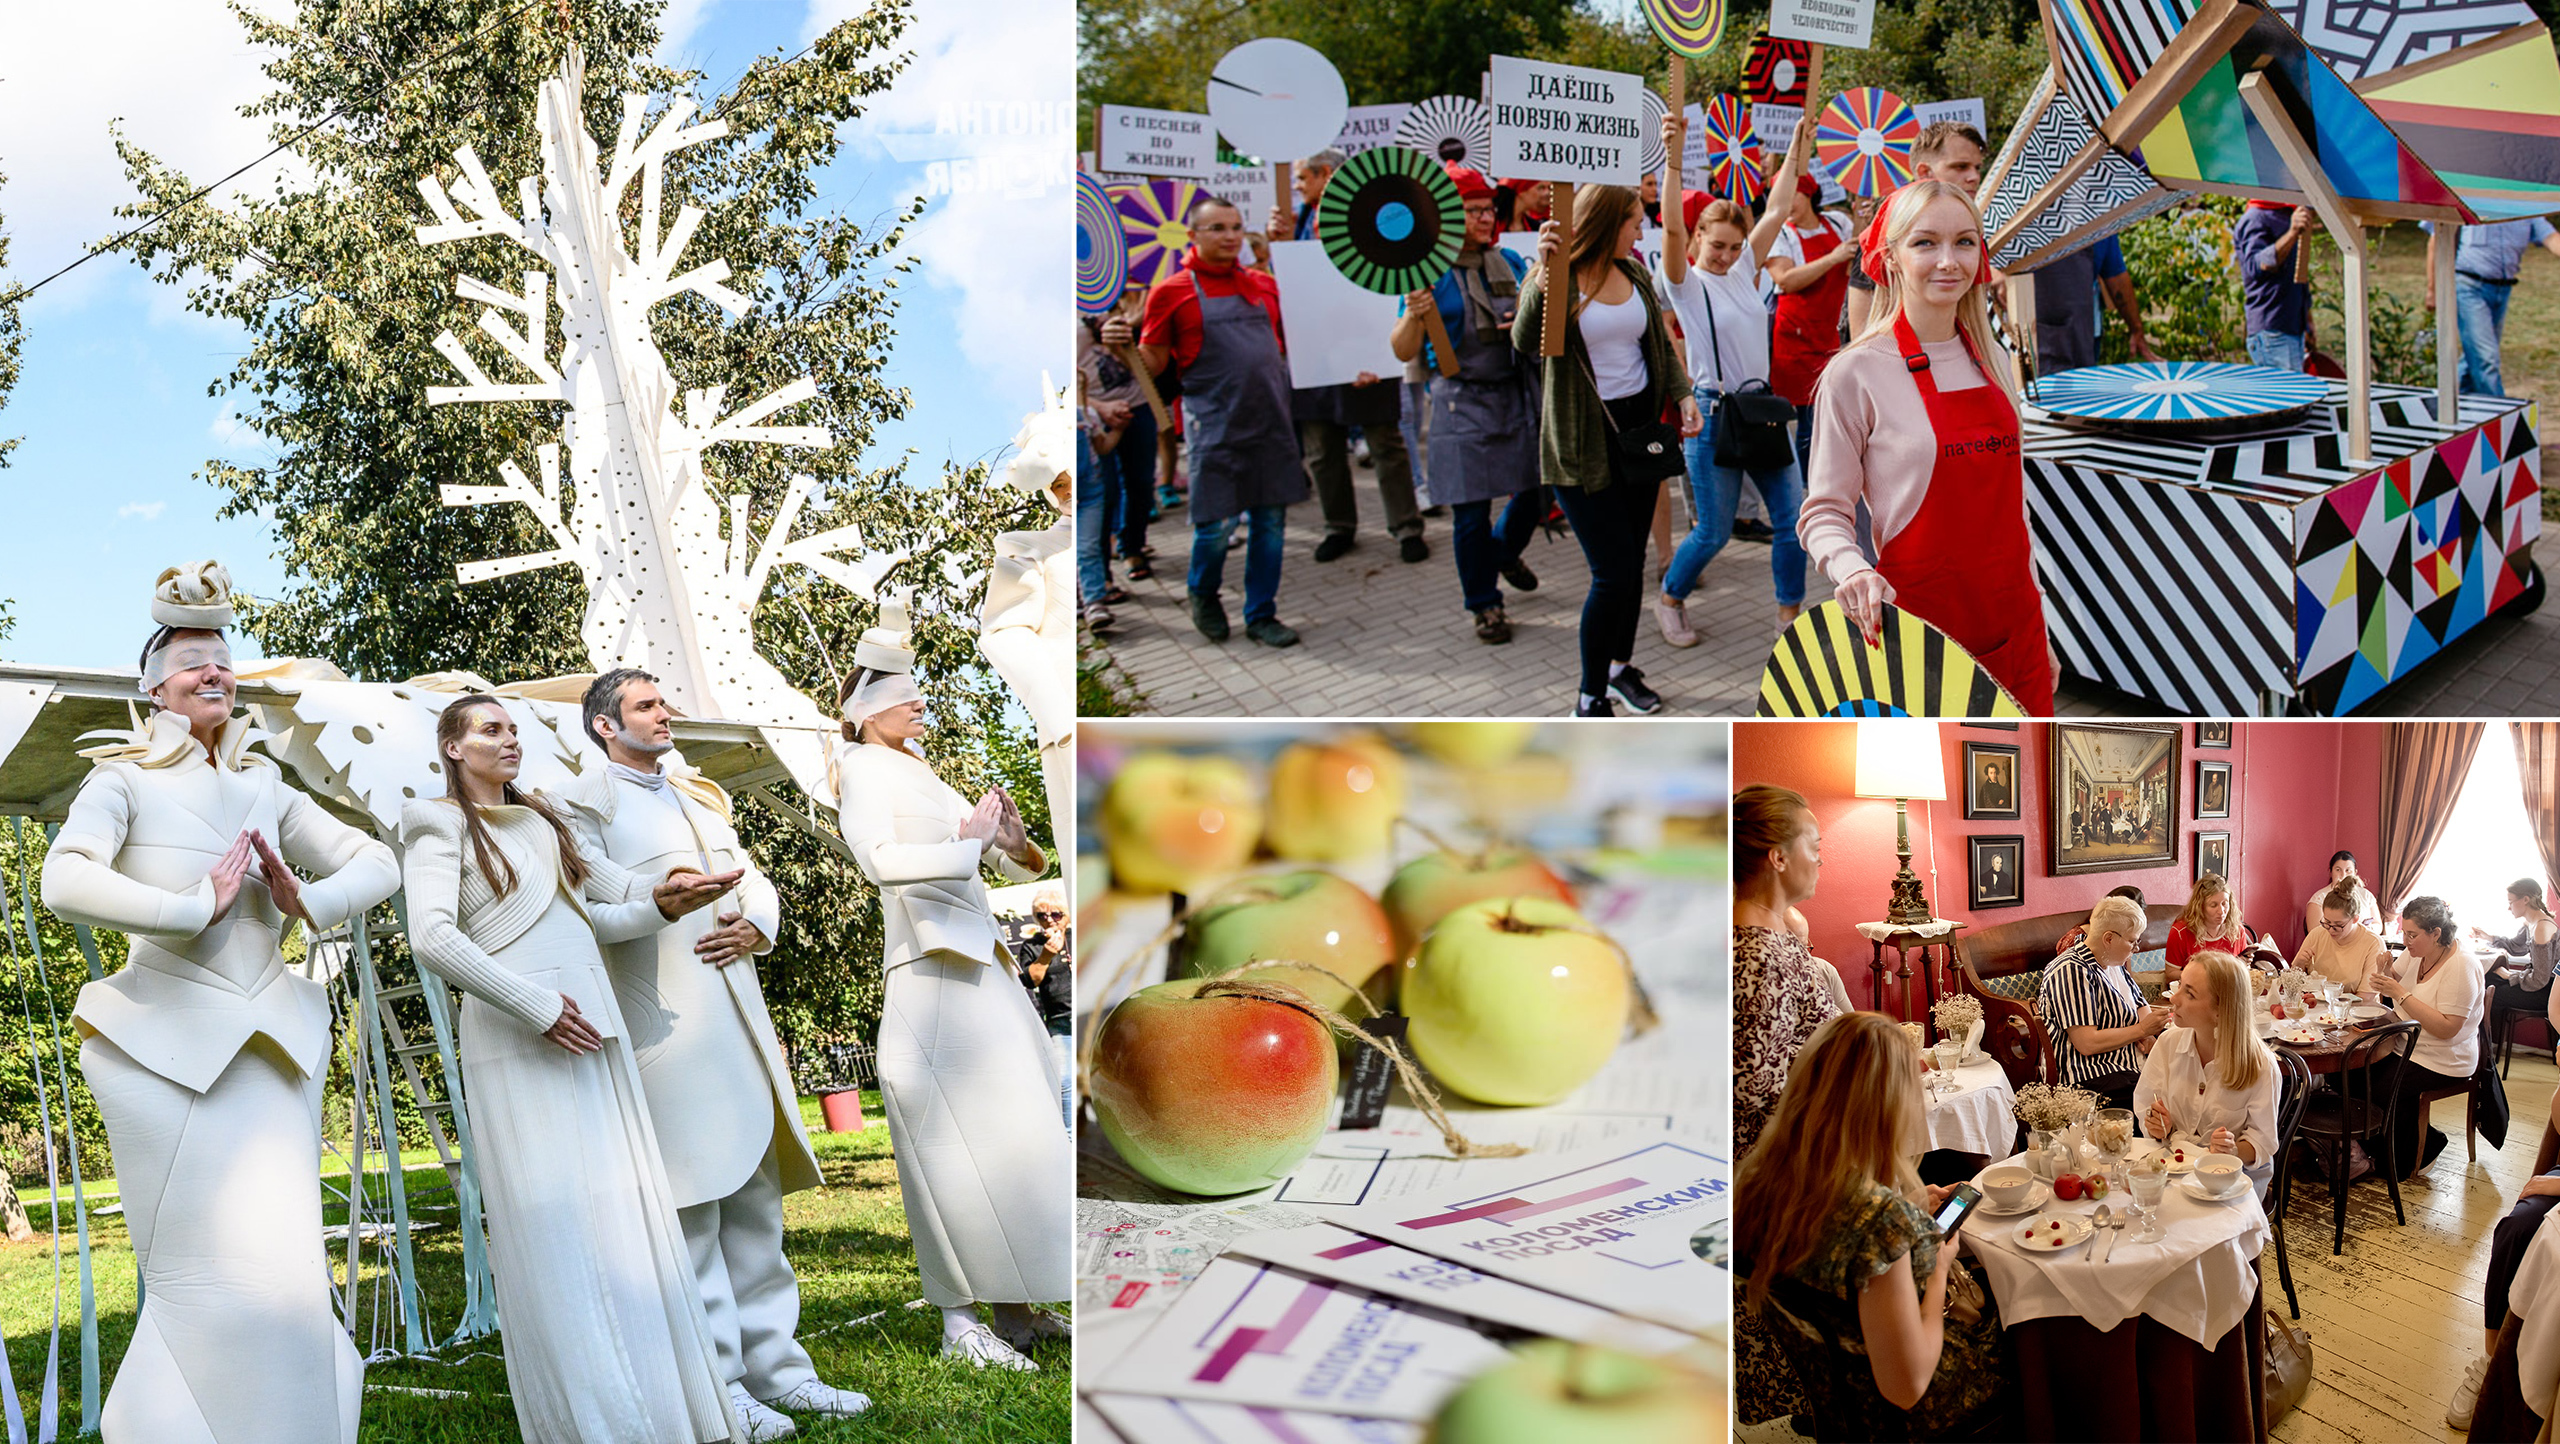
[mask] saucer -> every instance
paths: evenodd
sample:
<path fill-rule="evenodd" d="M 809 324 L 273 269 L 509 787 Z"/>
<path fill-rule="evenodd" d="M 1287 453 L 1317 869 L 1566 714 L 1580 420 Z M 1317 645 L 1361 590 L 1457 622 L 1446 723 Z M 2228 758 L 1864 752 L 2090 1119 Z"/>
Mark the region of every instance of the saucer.
<path fill-rule="evenodd" d="M 2253 1188 L 2245 1184 L 2228 1194 L 2218 1195 L 2208 1192 L 2192 1174 L 2174 1179 L 2176 1186 L 2198 1200 L 2211 1203 L 2226 1203 L 2235 1201 L 2252 1193 Z"/>
<path fill-rule="evenodd" d="M 1986 1193 L 1975 1211 L 1977 1216 L 2008 1217 L 2030 1213 L 2051 1201 L 2053 1195 L 2049 1183 L 2041 1180 L 2032 1183 L 2024 1201 L 2017 1208 L 2003 1209 Z"/>
<path fill-rule="evenodd" d="M 2008 1228 L 2006 1239 L 2021 1248 L 2034 1253 L 2058 1253 L 2085 1242 L 2093 1235 L 2094 1227 L 2088 1218 L 2077 1215 L 2058 1215 L 2050 1218 Z"/>

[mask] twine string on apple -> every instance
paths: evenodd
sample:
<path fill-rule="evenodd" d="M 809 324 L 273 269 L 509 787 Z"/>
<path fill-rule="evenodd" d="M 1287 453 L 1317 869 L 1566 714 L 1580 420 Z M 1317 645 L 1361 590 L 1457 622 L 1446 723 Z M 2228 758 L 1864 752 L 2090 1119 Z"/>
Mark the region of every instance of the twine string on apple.
<path fill-rule="evenodd" d="M 1202 999 L 1218 996 L 1246 997 L 1287 1007 L 1314 1018 L 1339 1037 L 1351 1039 L 1385 1054 L 1416 1104 L 1439 1131 L 1453 1157 L 1460 1159 L 1525 1156 L 1529 1148 L 1516 1144 L 1479 1144 L 1465 1137 L 1449 1117 L 1433 1090 L 1401 1048 L 1390 1041 L 1383 1041 L 1362 1030 L 1347 1017 L 1284 985 L 1251 982 L 1229 975 L 1212 980 L 1193 996 Z"/>

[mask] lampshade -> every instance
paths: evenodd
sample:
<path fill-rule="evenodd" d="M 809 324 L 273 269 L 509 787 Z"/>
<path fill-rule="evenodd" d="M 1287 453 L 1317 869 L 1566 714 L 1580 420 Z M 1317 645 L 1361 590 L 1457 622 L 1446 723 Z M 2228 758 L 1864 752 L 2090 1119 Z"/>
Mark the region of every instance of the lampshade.
<path fill-rule="evenodd" d="M 1926 720 L 1861 720 L 1857 721 L 1855 795 L 1864 798 L 1926 800 L 1943 800 L 1947 797 L 1944 761 L 1938 725 Z"/>

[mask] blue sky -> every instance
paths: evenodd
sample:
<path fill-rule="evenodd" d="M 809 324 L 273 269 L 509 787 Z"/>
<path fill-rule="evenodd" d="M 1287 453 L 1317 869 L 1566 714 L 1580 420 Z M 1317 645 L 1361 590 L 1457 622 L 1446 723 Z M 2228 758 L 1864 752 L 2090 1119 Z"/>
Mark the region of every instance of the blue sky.
<path fill-rule="evenodd" d="M 1072 100 L 1072 9 L 1053 0 L 922 1 L 903 45 L 917 57 L 897 86 L 847 129 L 845 153 L 824 177 L 819 206 L 868 222 L 918 193 L 932 198 L 908 245 L 923 263 L 901 289 L 901 332 L 888 377 L 914 392 L 910 415 L 876 439 L 875 462 L 915 447 L 919 466 L 998 457 L 1037 398 L 1044 370 L 1063 384 L 1071 375 L 1067 174 Z M 286 583 L 269 528 L 257 518 L 214 519 L 224 495 L 194 477 L 210 456 L 255 463 L 266 443 L 238 428 L 208 388 L 245 348 L 238 330 L 186 313 L 177 289 L 148 281 L 130 262 L 102 257 L 46 289 L 27 308 L 23 379 L 0 413 L 0 435 L 25 438 L 0 479 L 0 589 L 19 621 L 0 656 L 43 665 L 128 666 L 148 627 L 143 599 L 163 566 L 213 555 L 251 595 L 275 595 Z M 239 118 L 236 107 L 269 88 L 225 7 L 210 0 L 133 0 L 117 6 L 21 6 L 0 69 L 0 207 L 11 240 L 9 278 L 30 283 L 121 226 L 109 212 L 129 198 L 107 125 L 206 180 L 265 151 L 263 124 Z M 792 52 L 862 6 L 855 0 L 671 0 L 660 55 L 725 85 L 761 53 Z M 263 193 L 278 180 L 278 160 L 244 176 L 237 189 Z"/>

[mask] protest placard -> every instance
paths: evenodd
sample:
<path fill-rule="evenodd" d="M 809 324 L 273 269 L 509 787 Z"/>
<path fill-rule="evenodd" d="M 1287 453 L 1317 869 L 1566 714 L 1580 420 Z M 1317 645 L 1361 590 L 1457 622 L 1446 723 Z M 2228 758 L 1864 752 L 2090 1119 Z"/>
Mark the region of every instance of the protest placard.
<path fill-rule="evenodd" d="M 1277 241 L 1270 246 L 1272 273 L 1279 285 L 1292 387 L 1303 388 L 1352 382 L 1362 373 L 1401 379 L 1404 364 L 1394 357 L 1388 338 L 1400 312 L 1400 297 L 1365 290 L 1343 277 L 1326 256 L 1321 241 Z"/>
<path fill-rule="evenodd" d="M 1202 179 L 1215 168 L 1215 137 L 1211 119 L 1207 115 L 1114 105 L 1098 106 L 1095 132 L 1097 167 L 1104 174 L 1122 177 Z"/>
<path fill-rule="evenodd" d="M 1773 0 L 1766 33 L 1774 37 L 1862 49 L 1869 47 L 1874 13 L 1874 0 Z"/>
<path fill-rule="evenodd" d="M 1985 103 L 1979 98 L 1932 102 L 1913 102 L 1912 108 L 1923 128 L 1942 120 L 1968 123 L 1979 133 L 1988 136 Z"/>
<path fill-rule="evenodd" d="M 1640 180 L 1644 81 L 1635 75 L 1498 55 L 1491 57 L 1492 173 L 1507 178 L 1635 186 Z"/>
<path fill-rule="evenodd" d="M 1333 142 L 1333 148 L 1342 152 L 1346 158 L 1380 146 L 1393 143 L 1397 126 L 1412 108 L 1410 102 L 1349 107 L 1343 123 Z"/>

